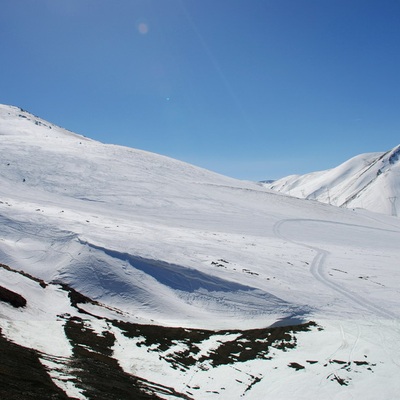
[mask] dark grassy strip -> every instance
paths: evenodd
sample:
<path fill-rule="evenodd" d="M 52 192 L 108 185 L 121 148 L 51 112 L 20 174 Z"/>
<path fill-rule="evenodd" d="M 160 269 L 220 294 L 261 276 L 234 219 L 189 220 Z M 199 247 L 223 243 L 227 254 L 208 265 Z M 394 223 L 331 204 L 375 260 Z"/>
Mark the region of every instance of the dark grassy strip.
<path fill-rule="evenodd" d="M 16 344 L 9 341 L 1 335 L 0 329 L 0 399 L 15 400 L 45 400 L 49 399 L 56 400 L 63 400 L 71 399 L 59 388 L 53 383 L 44 366 L 40 363 L 38 353 L 35 351 Z"/>
<path fill-rule="evenodd" d="M 137 344 L 138 346 L 153 347 L 152 351 L 163 352 L 174 346 L 177 342 L 181 342 L 188 347 L 185 351 L 173 353 L 167 360 L 173 367 L 183 369 L 210 359 L 213 366 L 232 364 L 236 362 L 243 362 L 256 359 L 268 359 L 270 347 L 285 351 L 296 347 L 297 341 L 295 333 L 303 331 L 308 331 L 317 325 L 311 321 L 301 325 L 256 329 L 242 331 L 238 330 L 232 330 L 214 331 L 135 324 L 119 321 L 110 321 L 117 327 L 129 338 L 142 338 L 143 341 Z M 237 338 L 230 341 L 224 342 L 210 353 L 197 360 L 193 357 L 200 351 L 200 343 L 215 335 L 229 335 L 238 334 Z"/>
<path fill-rule="evenodd" d="M 106 331 L 99 335 L 85 325 L 82 319 L 74 317 L 68 320 L 65 326 L 65 332 L 73 347 L 73 357 L 70 366 L 74 370 L 73 374 L 76 378 L 75 385 L 83 390 L 84 395 L 90 399 L 103 400 L 126 400 L 159 399 L 156 393 L 167 394 L 176 398 L 189 399 L 185 395 L 178 393 L 173 389 L 144 380 L 124 372 L 115 359 L 111 357 L 112 353 L 111 348 L 115 341 L 114 335 L 110 332 Z"/>
<path fill-rule="evenodd" d="M 7 265 L 3 264 L 0 263 L 0 268 L 2 268 L 11 272 L 17 273 L 31 280 L 36 282 L 43 288 L 45 288 L 47 285 L 48 284 L 41 279 L 39 279 L 23 271 L 17 270 L 12 268 Z"/>

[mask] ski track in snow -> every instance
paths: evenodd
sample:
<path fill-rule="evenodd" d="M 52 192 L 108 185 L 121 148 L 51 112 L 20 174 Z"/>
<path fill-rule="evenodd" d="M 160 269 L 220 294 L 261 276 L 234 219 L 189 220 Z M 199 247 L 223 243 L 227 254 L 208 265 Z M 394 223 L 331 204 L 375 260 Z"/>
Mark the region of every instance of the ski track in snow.
<path fill-rule="evenodd" d="M 276 235 L 282 239 L 297 245 L 299 245 L 317 252 L 310 266 L 310 273 L 317 281 L 330 288 L 359 306 L 383 318 L 395 319 L 400 317 L 386 310 L 365 298 L 347 289 L 343 286 L 329 279 L 325 271 L 326 258 L 330 255 L 330 252 L 314 245 L 304 243 L 298 240 L 293 240 L 286 235 L 282 234 L 281 229 L 284 224 L 300 224 L 306 222 L 310 222 L 328 225 L 341 225 L 350 227 L 354 227 L 366 229 L 380 230 L 390 232 L 397 232 L 399 231 L 369 227 L 360 225 L 350 224 L 340 222 L 311 219 L 297 219 L 286 219 L 279 221 L 274 225 L 273 230 Z"/>

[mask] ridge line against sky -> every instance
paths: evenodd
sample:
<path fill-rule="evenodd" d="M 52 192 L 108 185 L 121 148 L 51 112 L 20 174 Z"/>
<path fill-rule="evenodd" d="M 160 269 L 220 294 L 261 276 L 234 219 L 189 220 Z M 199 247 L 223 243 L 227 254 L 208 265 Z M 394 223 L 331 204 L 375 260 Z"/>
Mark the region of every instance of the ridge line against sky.
<path fill-rule="evenodd" d="M 3 0 L 0 16 L 0 103 L 19 106 L 49 121 L 99 141 L 124 145 L 169 156 L 237 178 L 255 180 L 272 179 L 331 168 L 360 153 L 389 150 L 398 144 L 400 128 L 400 2 L 396 0 L 219 0 L 120 0 L 116 3 L 109 0 Z"/>

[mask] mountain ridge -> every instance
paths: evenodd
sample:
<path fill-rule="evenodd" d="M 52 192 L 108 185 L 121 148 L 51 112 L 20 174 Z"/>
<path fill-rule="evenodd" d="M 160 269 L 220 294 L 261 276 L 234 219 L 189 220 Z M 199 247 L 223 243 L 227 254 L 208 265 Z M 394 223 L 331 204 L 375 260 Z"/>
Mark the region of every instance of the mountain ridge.
<path fill-rule="evenodd" d="M 400 145 L 388 151 L 362 154 L 354 157 L 334 168 L 302 175 L 294 175 L 282 178 L 273 182 L 263 184 L 265 187 L 301 198 L 316 200 L 341 207 L 354 208 L 364 208 L 371 211 L 397 216 L 397 201 L 400 197 L 400 165 L 399 161 Z"/>

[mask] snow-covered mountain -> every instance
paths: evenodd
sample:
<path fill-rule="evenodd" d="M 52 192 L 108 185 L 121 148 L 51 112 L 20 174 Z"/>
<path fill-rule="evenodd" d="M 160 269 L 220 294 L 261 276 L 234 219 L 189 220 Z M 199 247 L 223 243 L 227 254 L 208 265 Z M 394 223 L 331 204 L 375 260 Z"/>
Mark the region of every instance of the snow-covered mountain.
<path fill-rule="evenodd" d="M 354 208 L 361 208 L 394 216 L 398 216 L 400 212 L 400 145 L 391 150 L 384 152 L 369 153 L 356 156 L 333 169 L 301 175 L 292 175 L 264 185 L 267 187 L 296 197 L 316 200 L 341 207 Z"/>
<path fill-rule="evenodd" d="M 391 216 L 345 209 L 279 194 L 256 183 L 235 180 L 166 157 L 134 149 L 99 143 L 56 126 L 15 107 L 0 106 L 0 347 L 2 352 L 0 374 L 0 398 L 27 398 L 132 399 L 140 398 L 189 399 L 302 399 L 337 398 L 393 399 L 399 393 L 399 355 L 400 220 Z"/>

